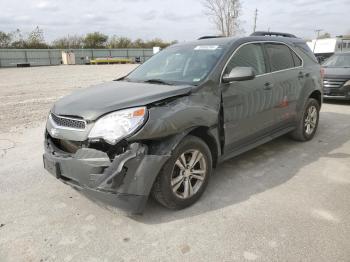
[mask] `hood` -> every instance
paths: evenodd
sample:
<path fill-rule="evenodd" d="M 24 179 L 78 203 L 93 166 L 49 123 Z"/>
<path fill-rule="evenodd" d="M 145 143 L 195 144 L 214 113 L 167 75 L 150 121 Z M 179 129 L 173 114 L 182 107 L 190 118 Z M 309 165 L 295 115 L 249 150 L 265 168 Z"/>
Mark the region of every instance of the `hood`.
<path fill-rule="evenodd" d="M 325 77 L 326 78 L 339 78 L 350 79 L 350 68 L 342 68 L 324 67 Z"/>
<path fill-rule="evenodd" d="M 193 86 L 184 86 L 166 85 L 143 83 L 138 83 L 122 81 L 112 81 L 78 90 L 69 95 L 62 98 L 56 102 L 52 110 L 52 112 L 58 115 L 75 116 L 82 117 L 87 120 L 94 120 L 103 115 L 110 112 L 126 108 L 146 105 L 164 99 L 180 95 L 184 95 L 190 92 Z"/>

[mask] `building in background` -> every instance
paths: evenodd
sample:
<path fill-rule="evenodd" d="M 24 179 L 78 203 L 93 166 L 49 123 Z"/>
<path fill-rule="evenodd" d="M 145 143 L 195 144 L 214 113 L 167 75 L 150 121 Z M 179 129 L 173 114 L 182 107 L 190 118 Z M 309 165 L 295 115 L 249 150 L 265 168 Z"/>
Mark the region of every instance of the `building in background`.
<path fill-rule="evenodd" d="M 329 57 L 335 53 L 340 52 L 345 52 L 350 51 L 350 37 L 346 37 L 341 36 L 334 38 L 316 39 L 307 42 L 308 45 L 320 62 L 321 62 Z"/>

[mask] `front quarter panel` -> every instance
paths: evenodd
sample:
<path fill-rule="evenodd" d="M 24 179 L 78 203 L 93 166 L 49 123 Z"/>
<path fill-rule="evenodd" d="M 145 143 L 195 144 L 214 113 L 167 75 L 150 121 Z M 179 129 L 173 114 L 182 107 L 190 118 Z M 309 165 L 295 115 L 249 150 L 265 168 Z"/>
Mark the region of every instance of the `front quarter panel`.
<path fill-rule="evenodd" d="M 149 118 L 144 127 L 137 133 L 129 139 L 129 141 L 140 140 L 145 140 L 156 139 L 178 134 L 192 128 L 204 126 L 205 127 L 211 127 L 217 124 L 220 106 L 220 97 L 218 88 L 213 84 L 209 84 L 201 87 L 188 96 L 180 97 L 167 103 L 154 104 L 149 107 Z"/>

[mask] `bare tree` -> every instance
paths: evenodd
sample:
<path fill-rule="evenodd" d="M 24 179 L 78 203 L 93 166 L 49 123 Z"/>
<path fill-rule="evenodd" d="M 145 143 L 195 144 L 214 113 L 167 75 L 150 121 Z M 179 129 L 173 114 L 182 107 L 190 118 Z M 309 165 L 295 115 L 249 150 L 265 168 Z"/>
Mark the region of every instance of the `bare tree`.
<path fill-rule="evenodd" d="M 83 46 L 84 38 L 84 37 L 77 35 L 67 35 L 69 36 L 62 37 L 57 39 L 52 42 L 52 46 L 56 48 L 63 49 L 75 48 L 79 48 Z"/>
<path fill-rule="evenodd" d="M 44 37 L 44 33 L 42 29 L 41 30 L 38 26 L 31 32 L 30 32 L 26 41 L 26 48 L 47 48 L 48 46 L 45 42 Z"/>
<path fill-rule="evenodd" d="M 232 36 L 237 34 L 240 30 L 240 22 L 238 18 L 241 11 L 241 7 L 240 0 L 202 0 L 205 10 L 206 15 L 208 15 L 221 35 L 226 36 Z"/>
<path fill-rule="evenodd" d="M 0 48 L 8 48 L 10 46 L 12 39 L 12 35 L 9 33 L 7 33 L 0 31 Z"/>
<path fill-rule="evenodd" d="M 331 38 L 331 34 L 327 32 L 324 33 L 319 35 L 318 35 L 317 39 L 322 39 Z"/>

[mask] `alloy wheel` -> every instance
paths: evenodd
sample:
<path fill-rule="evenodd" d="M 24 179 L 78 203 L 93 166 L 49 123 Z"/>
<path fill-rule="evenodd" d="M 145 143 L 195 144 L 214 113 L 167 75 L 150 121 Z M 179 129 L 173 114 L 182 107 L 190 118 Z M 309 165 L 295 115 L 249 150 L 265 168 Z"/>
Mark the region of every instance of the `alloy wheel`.
<path fill-rule="evenodd" d="M 173 170 L 171 180 L 171 186 L 174 194 L 178 197 L 182 199 L 186 199 L 190 198 L 198 192 L 203 184 L 204 181 L 207 174 L 207 166 L 206 159 L 202 153 L 198 150 L 191 149 L 185 152 L 180 155 L 176 161 Z"/>
<path fill-rule="evenodd" d="M 308 108 L 306 116 L 304 123 L 304 129 L 306 134 L 309 135 L 313 134 L 316 128 L 318 117 L 317 107 L 313 106 L 313 105 Z"/>

